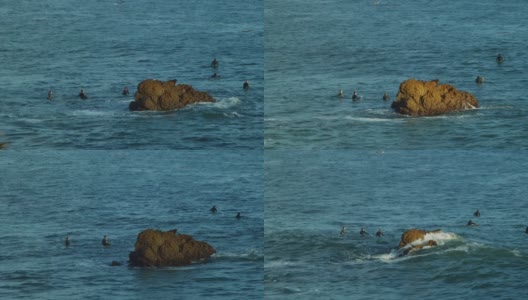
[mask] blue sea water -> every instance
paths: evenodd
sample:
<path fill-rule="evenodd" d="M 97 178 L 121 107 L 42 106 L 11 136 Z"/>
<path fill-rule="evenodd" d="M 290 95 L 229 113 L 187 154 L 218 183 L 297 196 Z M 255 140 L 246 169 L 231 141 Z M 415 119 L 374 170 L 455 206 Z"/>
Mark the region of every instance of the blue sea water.
<path fill-rule="evenodd" d="M 528 145 L 527 124 L 528 110 L 526 93 L 528 61 L 528 28 L 526 18 L 528 6 L 523 0 L 501 1 L 484 0 L 480 1 L 463 0 L 457 1 L 425 0 L 409 1 L 383 0 L 336 0 L 312 1 L 290 0 L 286 1 L 270 0 L 265 4 L 265 149 L 420 149 L 459 148 L 474 149 L 481 148 L 526 149 Z M 427 118 L 403 117 L 394 113 L 390 108 L 391 101 L 383 102 L 382 97 L 386 91 L 393 100 L 398 91 L 399 84 L 409 78 L 428 80 L 437 79 L 474 94 L 480 102 L 480 109 Z M 355 104 L 350 100 L 354 89 L 363 99 Z M 475 78 L 479 75 L 487 78 L 484 84 L 476 85 Z M 504 64 L 497 64 L 495 58 L 499 52 L 504 56 Z M 341 87 L 345 93 L 345 100 L 339 100 L 337 94 Z"/>
<path fill-rule="evenodd" d="M 528 289 L 528 234 L 524 234 L 528 224 L 527 179 L 528 155 L 527 151 L 475 150 L 418 150 L 364 151 L 336 150 L 314 151 L 276 151 L 265 153 L 265 298 L 270 299 L 523 299 Z M 440 229 L 444 232 L 433 237 L 440 246 L 415 252 L 407 256 L 399 257 L 398 245 L 402 232 L 412 228 L 431 230 Z M 386 234 L 380 239 L 374 235 L 379 227 Z M 363 226 L 370 235 L 362 237 L 358 233 Z M 473 217 L 473 212 L 478 209 L 482 212 L 479 218 Z M 470 219 L 480 226 L 465 226 Z M 340 235 L 341 226 L 346 226 L 347 234 Z"/>
<path fill-rule="evenodd" d="M 263 204 L 262 151 L 178 151 L 170 150 L 140 151 L 68 151 L 3 151 L 0 157 L 0 276 L 0 299 L 234 299 L 263 298 Z M 147 228 L 167 230 L 177 228 L 178 232 L 192 235 L 195 239 L 208 242 L 218 251 L 210 260 L 184 267 L 170 268 L 132 268 L 127 266 L 129 252 L 133 250 L 137 234 Z M 101 238 L 107 234 L 112 245 L 106 248 L 101 245 Z M 73 243 L 68 249 L 64 245 L 64 238 L 69 234 Z M 120 261 L 124 266 L 111 267 L 111 261 Z M 215 204 L 219 212 L 213 215 L 209 210 Z M 242 217 L 239 221 L 234 216 L 241 211 Z"/>
<path fill-rule="evenodd" d="M 58 149 L 205 149 L 231 148 L 254 149 L 263 147 L 263 29 L 263 1 L 253 0 L 240 2 L 212 0 L 202 1 L 142 1 L 138 0 L 52 1 L 22 1 L 3 1 L 0 10 L 0 142 L 10 142 L 10 148 L 21 149 L 49 148 Z M 149 78 L 164 80 L 174 79 L 209 93 L 217 99 L 216 103 L 189 106 L 179 111 L 165 112 L 129 112 L 128 107 L 138 83 Z M 78 96 L 80 89 L 86 89 L 89 99 L 82 102 Z M 221 64 L 215 71 L 209 65 L 215 56 Z M 120 95 L 124 86 L 128 86 L 131 94 L 128 98 Z M 56 97 L 51 102 L 45 99 L 50 88 Z M 242 88 L 244 80 L 249 80 L 251 87 L 246 93 Z M 215 80 L 209 78 L 216 71 L 222 77 Z"/>

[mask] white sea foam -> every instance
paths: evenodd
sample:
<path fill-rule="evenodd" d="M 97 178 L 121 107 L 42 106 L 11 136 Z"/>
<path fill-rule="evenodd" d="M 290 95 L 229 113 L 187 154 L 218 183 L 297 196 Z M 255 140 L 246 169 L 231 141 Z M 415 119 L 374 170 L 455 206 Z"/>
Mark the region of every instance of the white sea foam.
<path fill-rule="evenodd" d="M 76 110 L 71 113 L 75 116 L 106 116 L 111 115 L 114 113 L 109 111 L 104 111 L 86 110 Z"/>
<path fill-rule="evenodd" d="M 279 268 L 290 267 L 298 265 L 298 263 L 288 261 L 278 260 L 280 261 L 265 262 L 265 268 Z"/>
<path fill-rule="evenodd" d="M 230 108 L 238 105 L 242 102 L 241 101 L 240 99 L 236 97 L 231 97 L 227 98 L 221 98 L 217 101 L 213 103 L 207 102 L 201 102 L 197 103 L 197 104 L 209 106 L 217 108 L 224 109 Z"/>

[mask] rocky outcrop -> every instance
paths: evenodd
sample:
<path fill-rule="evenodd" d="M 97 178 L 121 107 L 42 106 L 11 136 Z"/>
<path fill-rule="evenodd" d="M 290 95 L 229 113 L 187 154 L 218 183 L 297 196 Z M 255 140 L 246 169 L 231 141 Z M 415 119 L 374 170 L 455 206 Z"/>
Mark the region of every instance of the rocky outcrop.
<path fill-rule="evenodd" d="M 140 233 L 137 238 L 134 251 L 129 253 L 129 262 L 131 266 L 148 267 L 181 266 L 190 264 L 194 261 L 208 258 L 216 252 L 215 248 L 204 242 L 194 240 L 190 235 L 180 234 L 176 234 L 176 230 L 172 230 L 164 232 L 159 230 L 147 229 Z"/>
<path fill-rule="evenodd" d="M 419 229 L 411 229 L 406 231 L 402 234 L 401 239 L 399 245 L 400 248 L 406 248 L 403 253 L 403 255 L 406 255 L 413 251 L 421 249 L 426 246 L 436 246 L 439 244 L 433 240 L 425 240 L 425 236 L 429 233 L 440 232 L 440 230 L 427 231 Z"/>
<path fill-rule="evenodd" d="M 399 245 L 400 248 L 406 246 L 406 245 L 414 242 L 415 241 L 424 239 L 424 238 L 427 233 L 427 231 L 419 229 L 411 229 L 406 231 L 402 234 L 401 239 Z"/>
<path fill-rule="evenodd" d="M 438 80 L 424 81 L 413 79 L 409 79 L 400 84 L 400 88 L 395 100 L 391 106 L 397 113 L 414 116 L 427 116 L 436 115 L 473 108 L 477 108 L 479 104 L 477 100 L 472 94 L 463 91 L 459 91 L 454 87 L 448 84 L 438 84 Z"/>
<path fill-rule="evenodd" d="M 208 93 L 195 90 L 190 85 L 180 84 L 176 85 L 176 80 L 172 80 L 164 82 L 158 80 L 148 79 L 141 82 L 138 86 L 133 100 L 128 107 L 132 111 L 141 111 L 146 110 L 163 111 L 179 109 L 187 105 L 199 102 L 215 102 L 214 98 L 209 95 Z"/>

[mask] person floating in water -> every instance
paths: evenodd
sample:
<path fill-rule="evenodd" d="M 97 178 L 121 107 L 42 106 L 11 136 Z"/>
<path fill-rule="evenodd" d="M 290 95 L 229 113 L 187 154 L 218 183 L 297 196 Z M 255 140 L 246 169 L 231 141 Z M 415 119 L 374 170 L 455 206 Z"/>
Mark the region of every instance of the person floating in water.
<path fill-rule="evenodd" d="M 482 84 L 484 81 L 484 77 L 480 76 L 477 76 L 476 81 L 477 84 Z"/>
<path fill-rule="evenodd" d="M 217 209 L 215 205 L 209 210 L 213 213 L 216 213 L 217 211 Z"/>
<path fill-rule="evenodd" d="M 478 209 L 474 212 L 474 216 L 476 217 L 480 217 L 480 211 Z"/>
<path fill-rule="evenodd" d="M 340 235 L 342 235 L 346 234 L 346 227 L 343 225 L 340 232 Z"/>
<path fill-rule="evenodd" d="M 377 232 L 376 233 L 377 238 L 378 237 L 382 237 L 384 235 L 380 228 L 379 227 Z"/>
<path fill-rule="evenodd" d="M 467 224 L 467 226 L 477 226 L 479 225 L 471 220 L 469 220 Z"/>
<path fill-rule="evenodd" d="M 337 96 L 340 98 L 343 98 L 344 96 L 343 90 L 341 89 L 340 89 Z"/>
<path fill-rule="evenodd" d="M 82 100 L 83 98 L 83 100 L 88 98 L 84 90 L 85 89 L 81 89 L 79 96 Z"/>
<path fill-rule="evenodd" d="M 352 100 L 355 101 L 359 100 L 359 98 L 357 94 L 356 90 L 353 91 Z"/>
<path fill-rule="evenodd" d="M 111 245 L 106 235 L 104 235 L 104 237 L 102 241 L 102 245 L 106 247 L 106 246 L 110 246 Z"/>
<path fill-rule="evenodd" d="M 241 215 L 239 211 L 236 216 L 237 219 L 240 219 L 241 217 Z"/>
<path fill-rule="evenodd" d="M 246 80 L 243 85 L 243 89 L 246 90 L 250 89 L 249 88 L 249 84 L 248 80 Z"/>
<path fill-rule="evenodd" d="M 362 229 L 361 227 L 360 234 L 362 236 L 364 236 L 368 234 L 363 227 Z"/>
<path fill-rule="evenodd" d="M 52 90 L 49 90 L 47 95 L 47 99 L 51 101 L 53 99 L 53 95 Z"/>
<path fill-rule="evenodd" d="M 129 94 L 129 92 L 128 87 L 125 86 L 122 92 L 123 97 L 124 96 L 128 96 Z"/>
<path fill-rule="evenodd" d="M 389 95 L 385 92 L 383 96 L 383 100 L 386 101 L 390 100 L 390 99 Z"/>
<path fill-rule="evenodd" d="M 499 63 L 499 64 L 503 62 L 503 58 L 501 54 L 499 53 L 496 58 L 497 63 Z"/>
<path fill-rule="evenodd" d="M 65 243 L 64 241 L 66 247 L 69 247 L 71 243 L 71 241 L 69 235 L 67 235 L 65 239 Z"/>
<path fill-rule="evenodd" d="M 215 57 L 211 63 L 211 65 L 213 68 L 217 68 L 219 65 L 219 63 Z"/>

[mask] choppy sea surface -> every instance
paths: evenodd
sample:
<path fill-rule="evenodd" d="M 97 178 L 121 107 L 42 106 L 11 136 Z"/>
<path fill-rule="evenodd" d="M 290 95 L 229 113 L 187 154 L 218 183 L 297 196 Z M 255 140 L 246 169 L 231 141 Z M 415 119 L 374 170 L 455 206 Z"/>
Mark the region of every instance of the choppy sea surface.
<path fill-rule="evenodd" d="M 526 92 L 528 61 L 528 28 L 525 17 L 528 13 L 528 6 L 523 0 L 501 1 L 455 1 L 427 0 L 407 1 L 385 0 L 364 0 L 286 1 L 270 0 L 265 3 L 266 28 L 265 33 L 265 149 L 398 149 L 479 148 L 526 149 L 528 145 L 527 123 L 528 109 Z M 409 78 L 428 80 L 438 79 L 443 83 L 453 84 L 457 89 L 473 93 L 481 103 L 479 109 L 440 116 L 423 118 L 405 117 L 395 114 L 390 108 L 391 101 L 382 101 L 384 91 L 394 100 L 401 82 Z M 352 103 L 351 96 L 355 89 L 363 100 Z M 474 80 L 480 75 L 486 78 L 485 84 L 477 85 Z M 500 52 L 504 58 L 503 64 L 497 64 L 495 58 Z M 346 97 L 341 101 L 336 95 L 341 87 Z"/>
<path fill-rule="evenodd" d="M 3 1 L 0 10 L 0 142 L 8 142 L 14 149 L 174 149 L 261 148 L 263 138 L 263 14 L 263 1 L 254 0 L 241 2 L 209 1 L 141 1 L 137 0 L 57 1 Z M 216 99 L 217 103 L 192 105 L 178 111 L 164 112 L 129 112 L 128 107 L 139 82 L 149 78 L 164 80 L 174 79 L 209 93 Z M 79 90 L 84 88 L 89 98 L 83 101 L 78 98 Z M 218 69 L 211 69 L 210 62 L 216 57 L 220 64 Z M 120 93 L 126 85 L 130 89 L 131 95 L 125 98 Z M 242 88 L 244 80 L 249 80 L 251 87 L 246 93 Z M 54 92 L 53 102 L 46 100 L 48 89 Z M 210 77 L 215 71 L 222 77 L 213 81 Z"/>
<path fill-rule="evenodd" d="M 528 236 L 525 232 L 528 225 L 527 179 L 528 153 L 512 151 L 417 150 L 413 151 L 329 151 L 267 151 L 265 161 L 265 298 L 270 299 L 523 299 L 528 287 L 526 280 L 528 265 Z M 397 249 L 401 234 L 411 228 L 443 231 L 428 237 L 438 242 L 439 246 L 421 250 L 401 257 L 402 251 Z M 385 233 L 380 239 L 374 235 L 379 228 Z M 358 232 L 363 227 L 369 234 L 363 238 Z M 465 226 L 470 219 L 480 226 Z M 340 235 L 341 226 L 346 226 L 346 234 Z M 478 209 L 482 215 L 477 218 L 473 214 Z"/>
<path fill-rule="evenodd" d="M 204 299 L 260 299 L 263 294 L 263 204 L 262 151 L 229 152 L 215 151 L 65 151 L 4 151 L 0 157 L 0 276 L 0 293 L 2 299 Z M 138 232 L 148 228 L 165 230 L 178 229 L 179 233 L 191 234 L 195 239 L 210 243 L 218 252 L 209 260 L 184 267 L 166 268 L 133 268 L 127 266 L 129 252 L 133 250 Z M 112 245 L 106 248 L 101 245 L 101 239 L 106 234 Z M 64 238 L 69 234 L 73 243 L 67 249 L 64 245 Z M 209 210 L 215 204 L 219 211 L 213 215 Z M 111 261 L 121 262 L 123 266 L 111 267 Z M 238 221 L 234 216 L 241 211 L 242 218 Z"/>

